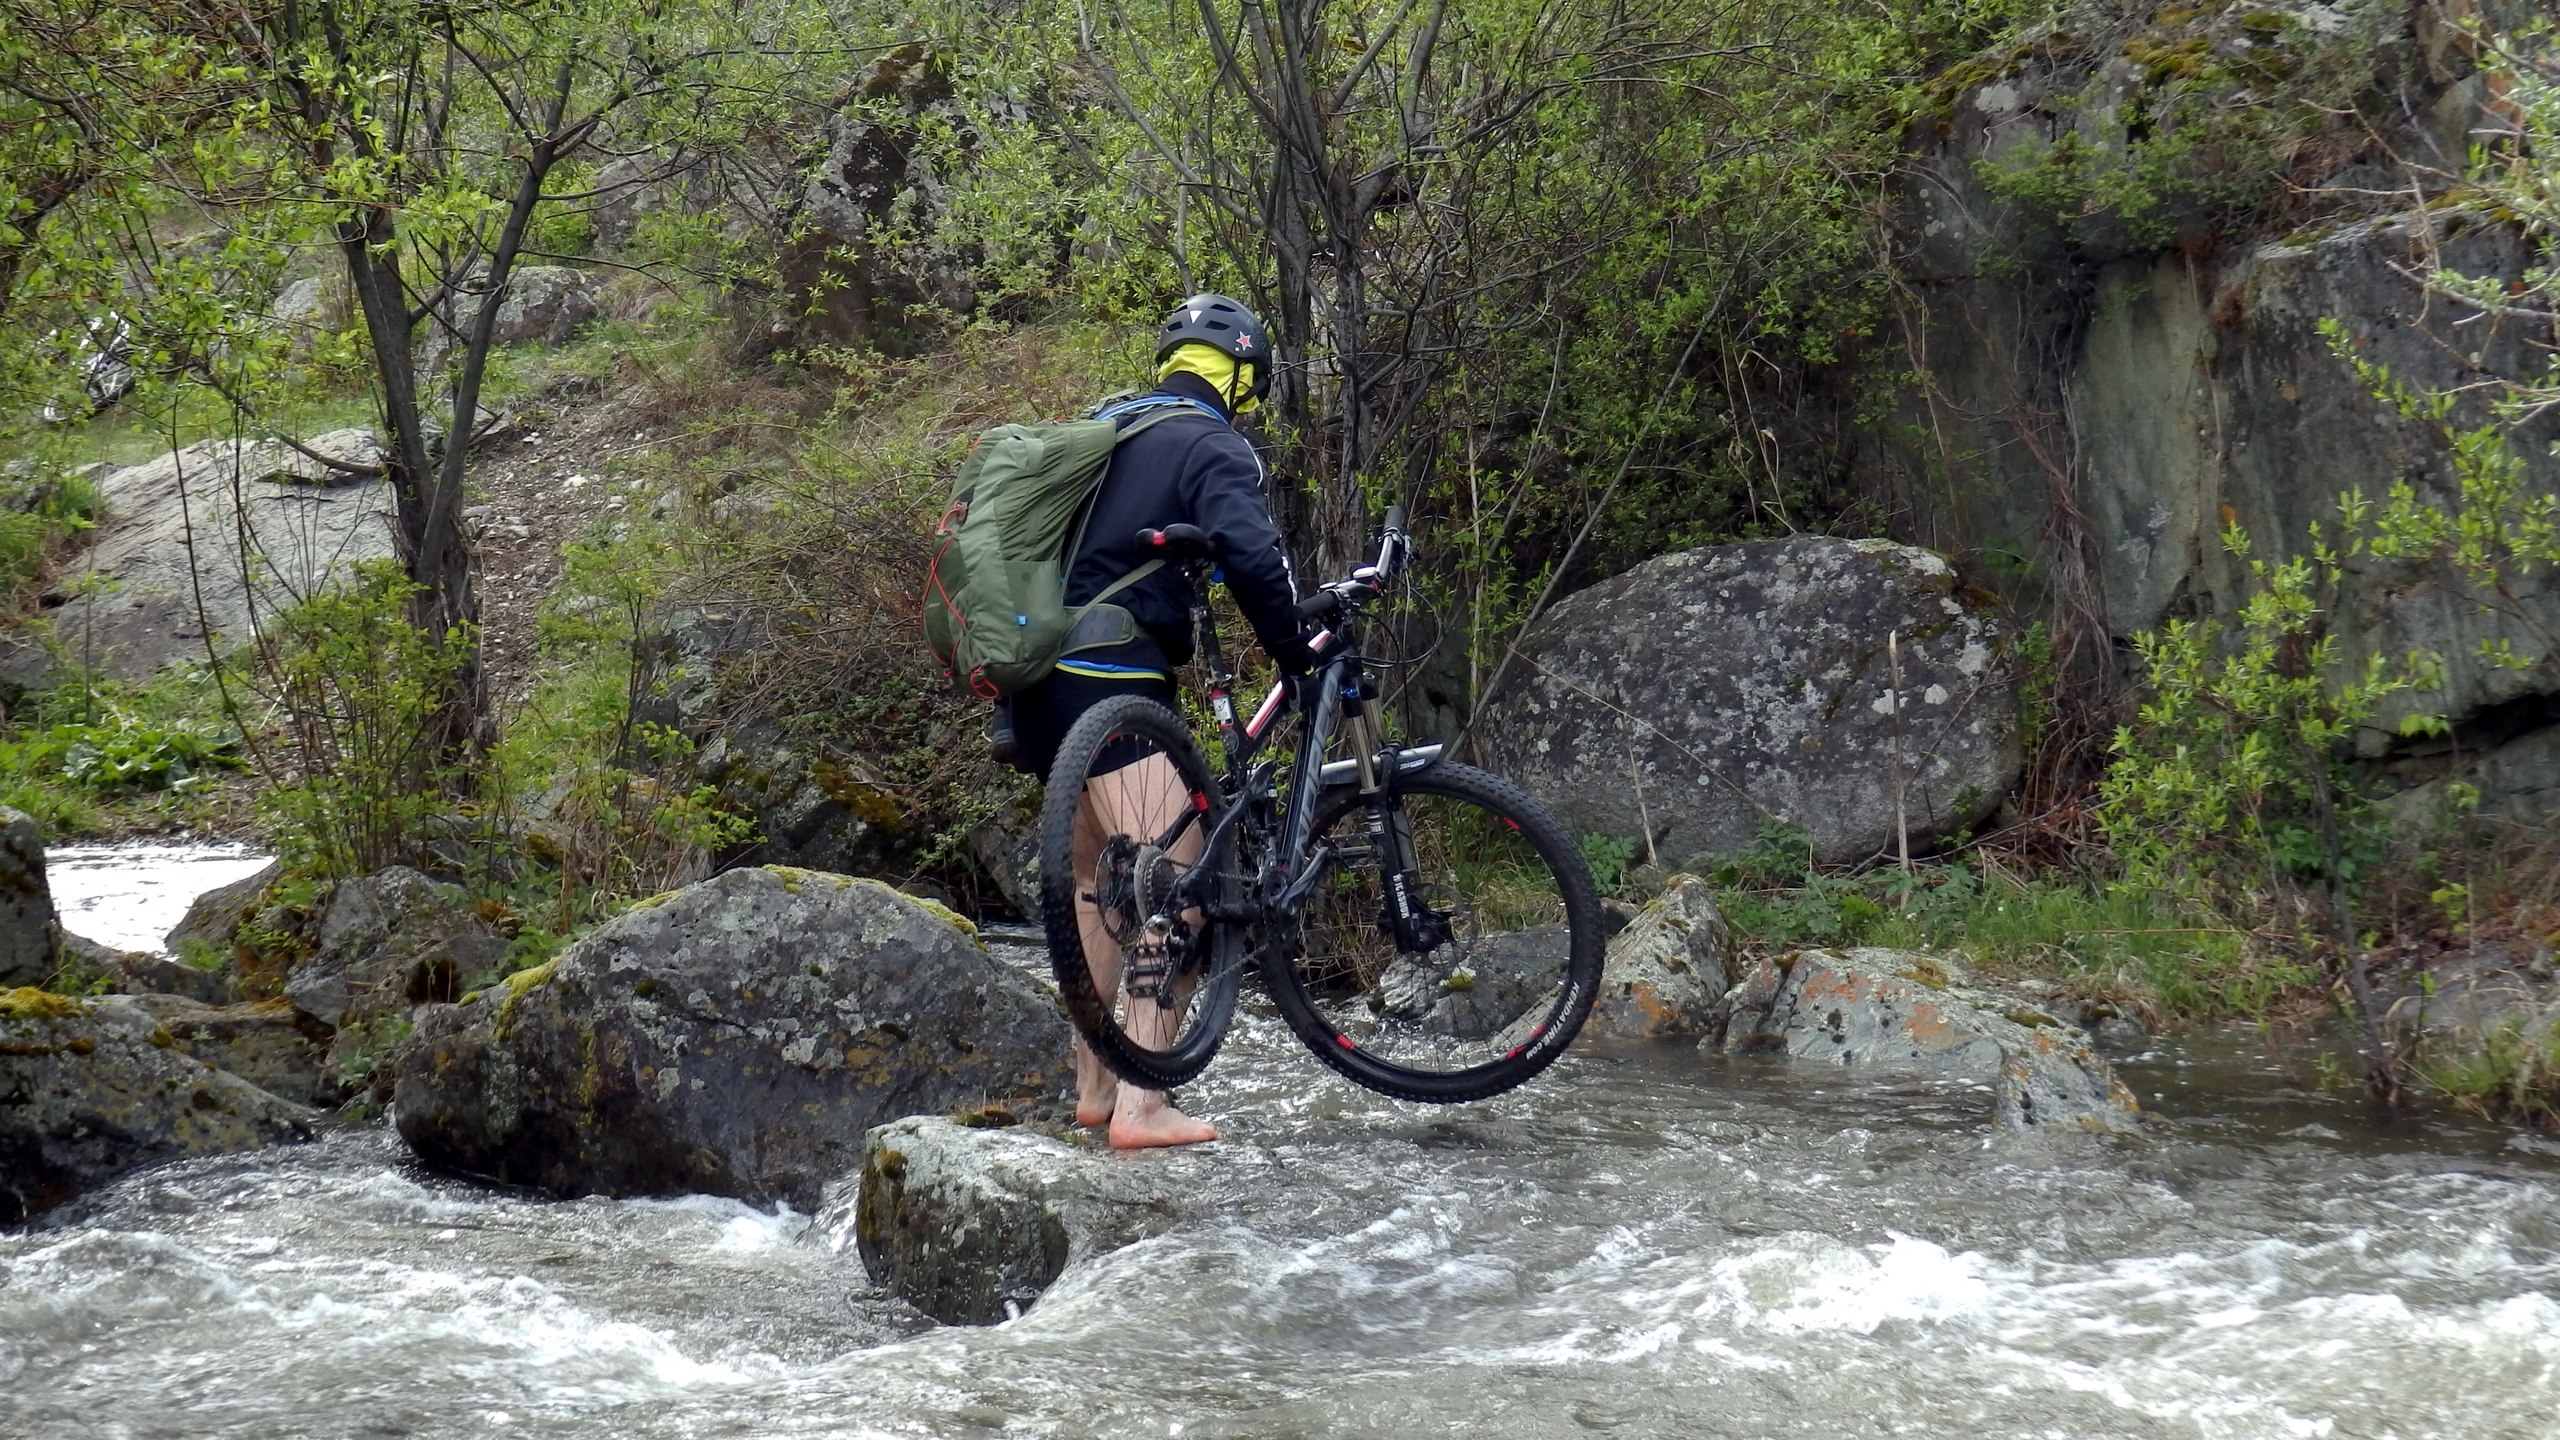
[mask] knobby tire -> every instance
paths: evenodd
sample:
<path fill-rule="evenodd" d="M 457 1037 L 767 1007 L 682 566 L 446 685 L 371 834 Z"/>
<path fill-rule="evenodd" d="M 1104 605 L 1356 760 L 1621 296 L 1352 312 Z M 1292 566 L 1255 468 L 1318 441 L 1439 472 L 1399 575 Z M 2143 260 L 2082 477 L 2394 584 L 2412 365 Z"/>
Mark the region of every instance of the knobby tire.
<path fill-rule="evenodd" d="M 1565 982 L 1536 1042 L 1518 1053 L 1456 1071 L 1417 1070 L 1360 1048 L 1328 1019 L 1301 975 L 1295 935 L 1265 945 L 1259 957 L 1266 987 L 1291 1031 L 1324 1063 L 1359 1085 L 1393 1098 L 1428 1103 L 1457 1103 L 1497 1096 L 1528 1081 L 1552 1064 L 1577 1035 L 1597 996 L 1605 960 L 1603 914 L 1596 886 L 1576 846 L 1546 812 L 1511 782 L 1472 767 L 1445 761 L 1389 780 L 1388 795 L 1432 795 L 1474 807 L 1518 831 L 1550 872 L 1565 906 L 1569 937 Z M 1322 801 L 1314 827 L 1318 844 L 1366 807 L 1362 797 L 1346 785 Z"/>
<path fill-rule="evenodd" d="M 1201 942 L 1206 960 L 1188 1000 L 1191 1022 L 1167 1048 L 1151 1048 L 1128 1035 L 1113 1012 L 1114 999 L 1097 991 L 1085 954 L 1078 919 L 1074 849 L 1079 810 L 1094 765 L 1111 742 L 1128 736 L 1170 757 L 1191 797 L 1207 797 L 1209 808 L 1195 810 L 1192 823 L 1206 828 L 1215 821 L 1218 786 L 1192 737 L 1172 711 L 1144 696 L 1123 696 L 1097 705 L 1080 717 L 1062 741 L 1049 776 L 1039 824 L 1042 917 L 1055 979 L 1072 1022 L 1103 1063 L 1123 1081 L 1149 1089 L 1169 1089 L 1194 1079 L 1214 1057 L 1232 1021 L 1243 970 L 1242 927 L 1208 920 Z M 1197 863 L 1223 873 L 1218 885 L 1231 889 L 1233 836 Z"/>

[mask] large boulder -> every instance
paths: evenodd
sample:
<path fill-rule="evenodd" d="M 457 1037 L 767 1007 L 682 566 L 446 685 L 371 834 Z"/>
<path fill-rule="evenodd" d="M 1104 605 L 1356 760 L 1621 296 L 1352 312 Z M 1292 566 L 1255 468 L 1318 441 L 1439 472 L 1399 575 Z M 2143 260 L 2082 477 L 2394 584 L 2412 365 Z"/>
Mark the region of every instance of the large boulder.
<path fill-rule="evenodd" d="M 62 934 L 61 969 L 84 980 L 105 980 L 108 988 L 124 994 L 181 997 L 209 1005 L 227 1004 L 240 998 L 235 977 L 225 968 L 203 968 L 157 953 L 120 950 L 67 931 Z"/>
<path fill-rule="evenodd" d="M 695 1191 L 815 1208 L 827 1182 L 857 1167 L 866 1131 L 899 1116 L 1052 1091 L 1063 1079 L 1067 1030 L 1059 1009 L 1026 978 L 990 958 L 950 914 L 874 882 L 800 869 L 736 869 L 643 905 L 608 923 L 548 963 L 454 1006 L 428 1008 L 394 1063 L 393 1108 L 402 1137 L 427 1161 L 567 1194 L 656 1194 Z"/>
<path fill-rule="evenodd" d="M 833 1188 L 820 1223 L 840 1246 L 850 1233 L 873 1280 L 940 1322 L 992 1325 L 1028 1309 L 1068 1265 L 1162 1232 L 1201 1210 L 1199 1183 L 1182 1183 L 1192 1157 L 1166 1157 L 1167 1164 L 1138 1166 L 1127 1157 L 1020 1129 L 910 1116 L 869 1132 L 857 1184 Z"/>
<path fill-rule="evenodd" d="M 26 988 L 0 993 L 0 1223 L 19 1221 L 138 1166 L 185 1157 L 224 1153 L 311 1138 L 313 1113 L 187 1055 L 141 1004 L 124 996 L 82 1000 Z"/>
<path fill-rule="evenodd" d="M 1912 541 L 1981 560 L 1975 573 L 2022 606 L 2127 637 L 2174 617 L 2229 618 L 2260 588 L 2251 565 L 2306 557 L 2324 543 L 2348 555 L 2325 609 L 2345 674 L 2425 650 L 2444 660 L 2444 685 L 2390 696 L 2353 743 L 2385 790 L 2455 780 L 2476 787 L 2484 810 L 2529 823 L 2560 816 L 2559 584 L 2547 566 L 2484 594 L 2448 565 L 2393 560 L 2338 542 L 2339 497 L 2352 489 L 2375 501 L 2406 485 L 2423 503 L 2451 509 L 2461 490 L 2445 434 L 2488 423 L 2495 382 L 2540 374 L 2556 337 L 2552 315 L 2524 303 L 2492 317 L 2430 286 L 2437 269 L 2519 281 L 2549 259 L 2514 217 L 2475 207 L 2462 185 L 2474 138 L 2511 128 L 2498 81 L 2476 62 L 2545 4 L 2344 0 L 2300 11 L 2170 5 L 2147 17 L 2086 5 L 2045 33 L 1962 61 L 1941 80 L 1944 111 L 1922 126 L 1893 186 L 1902 345 L 1842 379 L 1840 399 L 1882 397 L 1892 411 L 1850 435 L 1849 477 Z M 2518 495 L 2560 489 L 2560 414 L 2544 413 L 2513 429 Z M 2415 390 L 2464 396 L 2446 420 L 2404 416 L 2382 401 L 2322 330 L 2334 323 L 2346 350 Z M 2064 140 L 2144 180 L 2116 191 L 2051 189 Z M 2268 149 L 2265 135 L 2326 111 L 2334 129 Z M 2161 63 L 2202 64 L 2212 94 L 2159 80 Z M 2416 712 L 2446 716 L 2453 733 L 2402 734 L 2398 723 Z M 2153 128 L 2163 103 L 2218 120 Z M 2232 213 L 2254 169 L 2264 211 Z M 2231 526 L 2250 537 L 2245 557 L 2222 544 Z M 1919 363 L 1925 384 L 1884 380 Z M 2264 166 L 2270 152 L 2288 156 L 2280 180 Z M 2329 107 L 2350 93 L 2382 103 Z"/>
<path fill-rule="evenodd" d="M 512 269 L 493 324 L 492 339 L 495 344 L 560 344 L 596 315 L 598 281 L 587 272 L 559 265 L 530 265 Z"/>
<path fill-rule="evenodd" d="M 35 820 L 21 812 L 0 805 L 0 988 L 42 984 L 52 976 L 58 963 L 61 934 L 47 876 L 43 840 Z"/>
<path fill-rule="evenodd" d="M 358 562 L 392 556 L 394 499 L 387 479 L 335 469 L 279 442 L 210 440 L 111 473 L 98 483 L 109 516 L 93 533 L 81 572 L 65 577 L 65 599 L 44 620 L 59 643 L 108 678 L 138 681 L 171 664 L 205 661 L 210 648 L 225 649 L 252 641 L 260 625 L 302 597 L 346 578 Z M 350 429 L 313 437 L 303 447 L 351 465 L 375 465 L 381 454 L 370 432 Z M 49 662 L 39 649 L 21 644 L 11 672 L 21 686 L 44 683 Z"/>
<path fill-rule="evenodd" d="M 1834 1065 L 1863 1074 L 1985 1084 L 1992 1090 L 1991 1119 L 2003 1129 L 2047 1127 L 2099 1131 L 2131 1128 L 2140 1107 L 2078 1030 L 2021 1005 L 2004 1015 L 1949 989 L 1950 970 L 1932 956 L 1878 949 L 1804 951 L 1756 963 L 1728 998 L 1729 1020 L 1722 1046 L 1729 1052 L 1779 1054 L 1800 1062 Z"/>
<path fill-rule="evenodd" d="M 1723 1024 L 1732 958 L 1731 932 L 1707 885 L 1694 876 L 1678 876 L 1609 942 L 1600 992 L 1583 1032 L 1586 1036 L 1643 1039 L 1694 1037 L 1717 1033 Z"/>
<path fill-rule="evenodd" d="M 1478 726 L 1496 769 L 1516 779 L 1572 829 L 1633 839 L 1662 864 L 1678 866 L 1747 850 L 1770 821 L 1801 827 L 1824 862 L 1857 862 L 1893 850 L 1902 825 L 1916 846 L 1983 820 L 2013 788 L 2022 764 L 2011 657 L 1986 603 L 1937 554 L 1889 542 L 1800 536 L 1666 554 L 1565 599 L 1525 636 L 1511 685 L 1492 699 Z"/>

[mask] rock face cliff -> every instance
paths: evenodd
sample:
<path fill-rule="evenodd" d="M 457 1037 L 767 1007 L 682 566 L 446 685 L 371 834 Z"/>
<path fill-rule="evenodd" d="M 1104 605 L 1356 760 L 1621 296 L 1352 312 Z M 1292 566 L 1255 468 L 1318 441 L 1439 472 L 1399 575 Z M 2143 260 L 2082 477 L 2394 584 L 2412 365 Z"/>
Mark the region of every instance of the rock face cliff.
<path fill-rule="evenodd" d="M 2459 492 L 2441 434 L 2384 407 L 2319 330 L 2334 317 L 2355 354 L 2428 391 L 2539 372 L 2555 335 L 2548 316 L 2485 316 L 2424 284 L 2433 268 L 2518 277 L 2536 262 L 2527 238 L 2499 215 L 2465 208 L 2465 151 L 2499 109 L 2462 24 L 2485 7 L 2457 0 L 2340 0 L 2269 8 L 2084 6 L 2050 34 L 1951 71 L 1902 177 L 1899 269 L 1908 286 L 1909 358 L 1929 380 L 1890 423 L 1866 429 L 1854 467 L 1865 490 L 1901 515 L 1905 537 L 1947 553 L 2027 605 L 2072 609 L 2120 639 L 2173 615 L 2228 616 L 2244 601 L 2247 570 L 2220 538 L 2237 525 L 2262 557 L 2306 554 L 2314 524 L 2335 528 L 2343 491 L 2379 498 L 2402 480 L 2439 506 Z M 2398 786 L 2466 775 L 2516 819 L 2560 814 L 2560 588 L 2544 574 L 2490 606 L 2440 568 L 2352 559 L 2332 619 L 2354 659 L 2430 650 L 2449 664 L 2445 691 L 2403 696 L 2359 747 Z M 2529 489 L 2560 491 L 2559 417 L 2515 434 Z M 2414 749 L 2390 732 L 2412 710 L 2452 716 L 2455 736 Z M 2538 663 L 2516 670 L 2483 663 L 2481 643 L 2505 642 Z M 2490 25 L 2523 13 L 2490 0 Z M 2346 113 L 2313 123 L 2314 99 Z"/>

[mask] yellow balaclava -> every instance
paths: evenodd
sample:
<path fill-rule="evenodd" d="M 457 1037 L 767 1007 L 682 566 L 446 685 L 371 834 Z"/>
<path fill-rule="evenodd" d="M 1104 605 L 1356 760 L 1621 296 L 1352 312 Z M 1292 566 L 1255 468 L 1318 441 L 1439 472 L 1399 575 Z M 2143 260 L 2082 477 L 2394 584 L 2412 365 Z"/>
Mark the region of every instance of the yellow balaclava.
<path fill-rule="evenodd" d="M 1243 364 L 1208 343 L 1193 341 L 1179 346 L 1160 363 L 1157 377 L 1158 383 L 1178 372 L 1199 375 L 1228 400 L 1231 411 L 1240 415 L 1258 408 L 1259 398 L 1251 394 L 1253 377 Z"/>

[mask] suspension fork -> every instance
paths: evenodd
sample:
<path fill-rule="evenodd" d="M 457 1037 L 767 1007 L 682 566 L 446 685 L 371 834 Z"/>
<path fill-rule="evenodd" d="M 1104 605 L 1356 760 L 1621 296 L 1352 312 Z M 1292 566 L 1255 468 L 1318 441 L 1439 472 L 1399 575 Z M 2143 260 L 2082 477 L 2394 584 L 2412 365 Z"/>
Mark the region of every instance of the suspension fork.
<path fill-rule="evenodd" d="M 1446 938 L 1420 898 L 1419 861 L 1408 813 L 1399 796 L 1389 791 L 1389 780 L 1400 768 L 1395 755 L 1385 747 L 1380 700 L 1363 672 L 1356 683 L 1358 706 L 1346 723 L 1345 734 L 1357 766 L 1359 790 L 1380 854 L 1380 867 L 1385 915 L 1381 916 L 1404 953 L 1424 953 L 1436 948 Z M 1354 687 L 1345 686 L 1346 700 Z"/>

